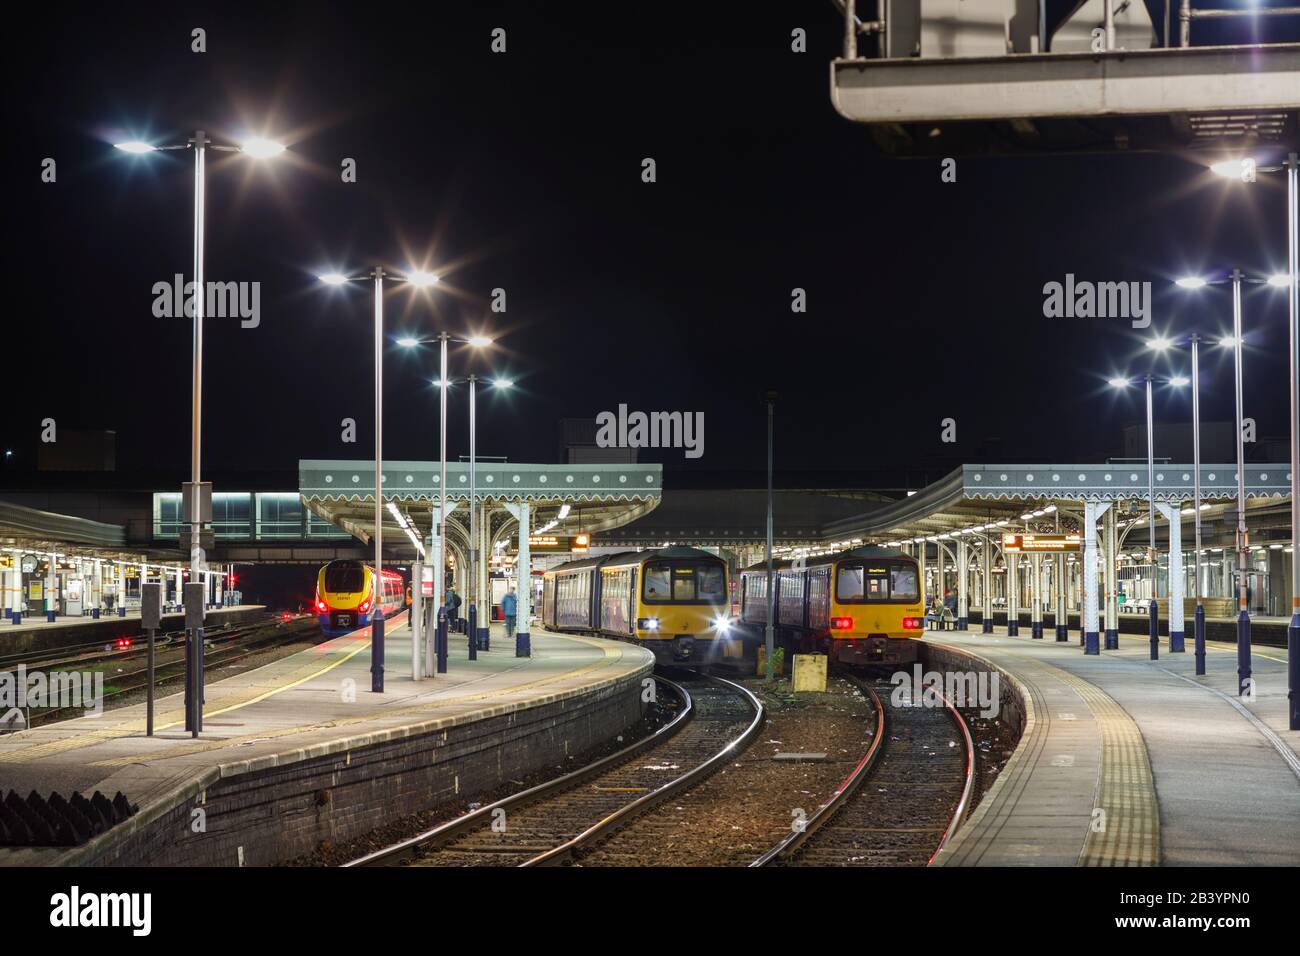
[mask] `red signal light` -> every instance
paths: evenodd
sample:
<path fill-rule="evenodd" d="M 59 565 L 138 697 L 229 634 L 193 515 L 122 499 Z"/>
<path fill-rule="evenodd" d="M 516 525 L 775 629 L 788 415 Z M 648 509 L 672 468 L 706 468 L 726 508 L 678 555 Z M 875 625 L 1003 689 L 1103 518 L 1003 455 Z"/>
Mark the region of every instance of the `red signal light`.
<path fill-rule="evenodd" d="M 830 626 L 832 630 L 846 630 L 851 629 L 853 625 L 853 621 L 851 617 L 831 617 Z"/>
<path fill-rule="evenodd" d="M 922 618 L 910 617 L 903 618 L 903 630 L 924 630 L 924 622 Z"/>

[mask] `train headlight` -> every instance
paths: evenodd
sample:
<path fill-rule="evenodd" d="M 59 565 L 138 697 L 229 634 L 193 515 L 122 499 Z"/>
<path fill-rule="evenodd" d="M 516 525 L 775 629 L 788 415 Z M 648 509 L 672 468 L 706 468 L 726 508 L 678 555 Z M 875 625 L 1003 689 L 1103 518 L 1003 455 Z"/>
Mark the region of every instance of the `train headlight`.
<path fill-rule="evenodd" d="M 638 629 L 645 630 L 659 630 L 660 621 L 656 618 L 640 618 L 637 622 Z"/>

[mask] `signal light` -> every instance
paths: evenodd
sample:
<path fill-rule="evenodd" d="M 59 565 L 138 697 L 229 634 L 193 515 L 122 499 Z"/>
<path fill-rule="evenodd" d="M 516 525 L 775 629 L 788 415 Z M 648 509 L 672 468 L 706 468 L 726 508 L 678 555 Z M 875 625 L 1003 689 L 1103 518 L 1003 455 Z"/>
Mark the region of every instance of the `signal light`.
<path fill-rule="evenodd" d="M 122 637 L 124 638 L 118 638 L 115 642 L 115 647 L 119 650 L 129 649 L 132 645 L 132 640 L 129 638 Z"/>
<path fill-rule="evenodd" d="M 832 617 L 830 624 L 831 630 L 846 630 L 851 629 L 853 625 L 853 621 L 851 617 Z"/>
<path fill-rule="evenodd" d="M 922 618 L 910 617 L 903 618 L 903 630 L 924 630 L 924 622 Z"/>

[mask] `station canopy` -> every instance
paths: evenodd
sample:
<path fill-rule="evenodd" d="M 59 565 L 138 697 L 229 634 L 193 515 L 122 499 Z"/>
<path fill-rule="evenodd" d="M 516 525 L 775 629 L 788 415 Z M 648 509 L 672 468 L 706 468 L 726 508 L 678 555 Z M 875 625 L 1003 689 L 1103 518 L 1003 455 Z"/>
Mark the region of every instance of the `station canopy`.
<path fill-rule="evenodd" d="M 475 502 L 491 504 L 498 524 L 502 524 L 503 504 L 526 502 L 531 506 L 530 527 L 534 531 L 554 521 L 553 534 L 598 533 L 622 526 L 653 511 L 662 501 L 662 470 L 659 464 L 519 464 L 490 461 L 475 465 Z M 299 494 L 305 506 L 325 520 L 369 544 L 375 529 L 375 461 L 303 460 L 299 462 Z M 440 463 L 433 461 L 385 461 L 383 468 L 384 500 L 383 529 L 385 548 L 412 556 L 416 553 L 411 535 L 427 540 L 442 493 Z M 470 494 L 470 465 L 465 461 L 446 463 L 449 528 L 465 517 Z"/>
<path fill-rule="evenodd" d="M 1142 523 L 1148 495 L 1148 475 L 1146 461 L 1097 464 L 964 465 L 942 479 L 904 499 L 827 526 L 824 537 L 827 547 L 858 539 L 890 546 L 1012 528 L 1053 529 L 1059 515 L 1063 531 L 1081 530 L 1081 503 L 1088 500 L 1129 503 L 1133 523 Z M 1245 471 L 1246 508 L 1253 526 L 1266 525 L 1289 508 L 1290 467 L 1284 464 L 1247 464 Z M 1205 519 L 1221 518 L 1228 511 L 1236 512 L 1237 472 L 1235 465 L 1201 464 L 1201 494 Z M 1192 465 L 1158 461 L 1153 477 L 1156 501 L 1183 503 L 1183 514 L 1190 514 L 1195 487 Z"/>

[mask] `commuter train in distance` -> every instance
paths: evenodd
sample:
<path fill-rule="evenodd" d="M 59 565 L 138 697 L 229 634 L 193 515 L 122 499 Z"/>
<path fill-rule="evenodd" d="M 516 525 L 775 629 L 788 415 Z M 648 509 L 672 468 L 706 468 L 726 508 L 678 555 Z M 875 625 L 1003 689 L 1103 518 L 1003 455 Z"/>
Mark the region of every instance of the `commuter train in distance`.
<path fill-rule="evenodd" d="M 542 610 L 543 625 L 552 631 L 585 633 L 629 641 L 652 651 L 658 664 L 707 663 L 743 656 L 742 636 L 731 625 L 727 562 L 705 551 L 687 547 L 671 547 L 654 550 L 626 552 L 569 562 L 550 569 L 544 574 Z"/>
<path fill-rule="evenodd" d="M 339 636 L 370 625 L 377 604 L 386 618 L 404 608 L 406 591 L 402 575 L 387 569 L 380 574 L 380 588 L 376 588 L 376 576 L 372 567 L 359 560 L 336 560 L 322 567 L 318 573 L 313 609 L 325 635 L 331 637 Z"/>
<path fill-rule="evenodd" d="M 834 554 L 808 558 L 803 561 L 773 561 L 777 642 L 801 651 L 826 653 L 830 660 L 852 665 L 874 663 L 905 664 L 917 661 L 917 643 L 907 638 L 919 638 L 924 632 L 924 614 L 918 561 L 900 550 L 868 546 Z M 762 631 L 767 622 L 767 579 L 765 562 L 741 570 L 740 623 Z"/>

